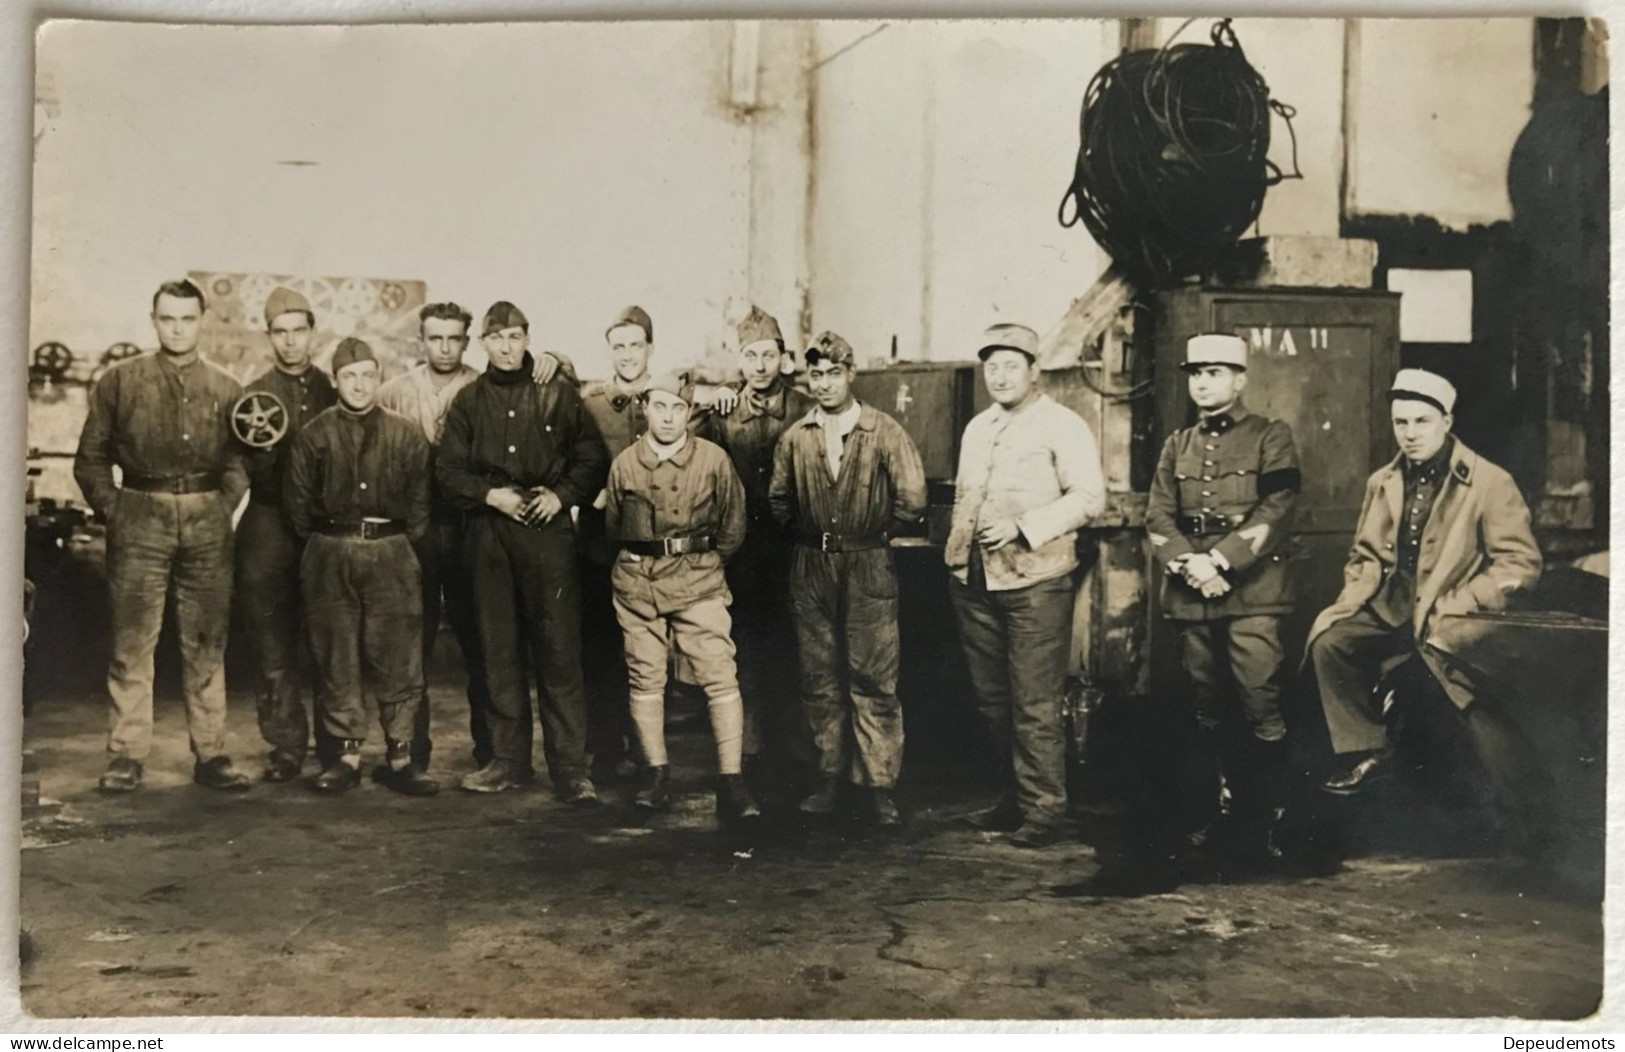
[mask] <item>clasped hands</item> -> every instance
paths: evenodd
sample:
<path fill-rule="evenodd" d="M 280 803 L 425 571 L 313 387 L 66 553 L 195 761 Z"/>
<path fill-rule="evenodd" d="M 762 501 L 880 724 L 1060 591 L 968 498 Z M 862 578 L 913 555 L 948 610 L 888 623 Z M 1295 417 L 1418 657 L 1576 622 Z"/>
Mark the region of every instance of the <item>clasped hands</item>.
<path fill-rule="evenodd" d="M 530 492 L 511 487 L 495 487 L 490 490 L 486 498 L 487 504 L 509 518 L 526 526 L 539 526 L 547 523 L 563 509 L 562 500 L 548 487 L 538 487 Z"/>
<path fill-rule="evenodd" d="M 1205 598 L 1220 598 L 1232 590 L 1231 584 L 1224 576 L 1212 557 L 1205 553 L 1194 553 L 1183 558 L 1171 567 L 1191 587 L 1197 590 Z"/>

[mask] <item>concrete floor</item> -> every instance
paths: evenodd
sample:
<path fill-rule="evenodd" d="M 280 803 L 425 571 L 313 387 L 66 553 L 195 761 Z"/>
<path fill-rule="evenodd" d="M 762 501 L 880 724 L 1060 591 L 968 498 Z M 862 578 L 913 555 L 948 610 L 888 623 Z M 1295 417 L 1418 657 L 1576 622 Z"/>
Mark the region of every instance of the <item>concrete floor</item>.
<path fill-rule="evenodd" d="M 21 976 L 24 1007 L 35 1016 L 310 1015 L 402 1017 L 963 1018 L 1192 1018 L 1357 1015 L 1579 1017 L 1594 1011 L 1601 993 L 1602 919 L 1593 896 L 1562 891 L 1521 864 L 1484 858 L 1361 857 L 1313 878 L 1198 884 L 1139 898 L 1054 898 L 1048 889 L 1094 872 L 1094 850 L 1080 842 L 1034 854 L 956 827 L 953 819 L 986 801 L 982 788 L 941 776 L 905 785 L 908 830 L 888 837 L 839 826 L 749 843 L 716 831 L 702 775 L 709 755 L 702 725 L 673 735 L 683 794 L 675 811 L 646 826 L 633 822 L 625 785 L 609 788 L 610 807 L 568 810 L 542 789 L 479 798 L 451 790 L 426 801 L 401 798 L 372 785 L 335 800 L 290 784 L 229 796 L 192 787 L 183 715 L 176 700 L 160 698 L 156 748 L 141 792 L 111 799 L 95 793 L 106 717 L 93 694 L 38 704 L 26 732 L 43 773 L 43 792 L 65 806 L 25 822 L 21 878 L 22 925 L 34 951 Z M 437 775 L 450 782 L 471 768 L 456 692 L 437 688 Z M 247 697 L 232 696 L 231 747 L 244 768 L 258 773 L 260 747 Z"/>

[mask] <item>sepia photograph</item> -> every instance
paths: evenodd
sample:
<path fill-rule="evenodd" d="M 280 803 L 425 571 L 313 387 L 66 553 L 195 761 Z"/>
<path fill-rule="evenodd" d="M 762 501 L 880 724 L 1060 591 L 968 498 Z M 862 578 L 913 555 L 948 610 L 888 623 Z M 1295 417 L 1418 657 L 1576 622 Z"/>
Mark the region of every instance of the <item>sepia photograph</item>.
<path fill-rule="evenodd" d="M 35 36 L 26 406 L 21 675 L 20 1009 L 35 1021 L 196 1019 L 707 1021 L 1513 1020 L 1591 1026 L 1604 1005 L 1610 478 L 1609 28 L 1600 17 L 1203 17 L 427 22 L 252 25 L 46 19 Z"/>

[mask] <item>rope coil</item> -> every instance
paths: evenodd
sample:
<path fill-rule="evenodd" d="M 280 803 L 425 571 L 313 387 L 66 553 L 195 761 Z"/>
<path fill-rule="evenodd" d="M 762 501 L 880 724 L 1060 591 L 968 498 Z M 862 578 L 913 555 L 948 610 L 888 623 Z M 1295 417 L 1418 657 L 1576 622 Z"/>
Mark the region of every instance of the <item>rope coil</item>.
<path fill-rule="evenodd" d="M 1082 223 L 1123 272 L 1143 290 L 1159 287 L 1200 271 L 1244 235 L 1260 214 L 1267 188 L 1288 178 L 1299 178 L 1293 108 L 1270 98 L 1267 84 L 1246 59 L 1227 18 L 1214 25 L 1209 44 L 1172 44 L 1189 21 L 1160 49 L 1126 52 L 1101 67 L 1087 87 L 1080 119 L 1080 145 L 1073 179 L 1059 206 L 1058 219 L 1065 228 Z M 1268 158 L 1272 115 L 1282 116 L 1292 137 L 1293 171 L 1286 174 Z"/>

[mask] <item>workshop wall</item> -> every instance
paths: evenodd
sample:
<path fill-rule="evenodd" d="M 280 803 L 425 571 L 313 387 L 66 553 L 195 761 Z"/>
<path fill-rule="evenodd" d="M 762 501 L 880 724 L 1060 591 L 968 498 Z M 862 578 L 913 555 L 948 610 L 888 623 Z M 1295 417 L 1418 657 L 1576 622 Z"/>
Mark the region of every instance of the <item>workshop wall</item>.
<path fill-rule="evenodd" d="M 818 26 L 813 96 L 812 310 L 816 328 L 836 328 L 866 357 L 887 354 L 895 334 L 902 359 L 968 358 L 980 331 L 994 320 L 1019 320 L 1042 329 L 1052 325 L 1104 268 L 1107 261 L 1081 227 L 1065 231 L 1054 216 L 1072 172 L 1082 95 L 1093 72 L 1117 51 L 1119 30 L 1116 22 L 1015 21 L 1002 23 L 826 23 Z"/>
<path fill-rule="evenodd" d="M 1077 113 L 1090 76 L 1120 47 L 1120 24 L 1030 21 L 1002 23 L 831 23 L 817 26 L 813 110 L 812 307 L 817 327 L 836 327 L 867 355 L 884 355 L 894 334 L 903 358 L 963 358 L 976 332 L 992 318 L 1024 319 L 1042 330 L 1052 325 L 1109 263 L 1080 227 L 1061 229 L 1052 209 L 1071 172 L 1077 145 Z M 1448 227 L 1507 219 L 1506 173 L 1513 143 L 1527 120 L 1533 87 L 1531 19 L 1365 21 L 1352 31 L 1343 20 L 1241 18 L 1232 24 L 1248 58 L 1266 79 L 1273 97 L 1296 108 L 1297 165 L 1305 179 L 1285 181 L 1269 192 L 1256 232 L 1338 237 L 1345 206 L 1365 214 L 1425 215 Z M 1212 20 L 1159 19 L 1143 24 L 1146 43 L 1207 42 Z M 1277 117 L 1270 156 L 1285 172 L 1293 170 L 1292 135 Z"/>
<path fill-rule="evenodd" d="M 32 345 L 55 339 L 91 356 L 118 340 L 154 343 L 145 311 L 158 281 L 194 270 L 424 279 L 433 298 L 454 298 L 477 313 L 496 298 L 512 298 L 529 312 L 536 345 L 571 352 L 587 377 L 608 375 L 602 327 L 628 301 L 643 304 L 656 320 L 659 352 L 673 362 L 698 357 L 722 328 L 729 300 L 747 293 L 752 129 L 729 98 L 733 32 L 729 23 L 626 23 L 611 25 L 516 25 L 498 39 L 485 27 L 371 27 L 358 30 L 72 25 L 72 46 L 51 27 L 42 32 L 38 68 L 54 97 L 36 157 Z"/>

